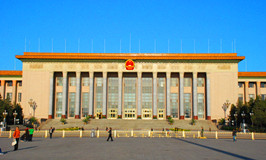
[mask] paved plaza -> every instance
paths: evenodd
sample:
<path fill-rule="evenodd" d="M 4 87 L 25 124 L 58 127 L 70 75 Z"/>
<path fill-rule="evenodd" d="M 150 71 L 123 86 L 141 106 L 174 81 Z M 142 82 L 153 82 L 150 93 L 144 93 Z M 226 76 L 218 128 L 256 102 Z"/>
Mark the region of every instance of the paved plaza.
<path fill-rule="evenodd" d="M 190 138 L 186 139 L 182 138 L 117 138 L 112 142 L 106 142 L 106 138 L 56 138 L 52 139 L 38 138 L 34 138 L 32 142 L 19 142 L 19 151 L 13 151 L 13 147 L 11 145 L 11 139 L 5 138 L 0 138 L 0 146 L 5 154 L 0 157 L 0 159 L 10 160 L 13 159 L 39 159 L 37 160 L 46 159 L 95 159 L 100 160 L 107 159 L 124 160 L 128 159 L 141 160 L 139 159 L 148 160 L 160 160 L 164 159 L 168 160 L 177 159 L 183 160 L 184 159 L 235 159 L 265 159 L 266 155 L 266 140 L 239 140 L 235 143 L 230 139 L 194 139 Z"/>

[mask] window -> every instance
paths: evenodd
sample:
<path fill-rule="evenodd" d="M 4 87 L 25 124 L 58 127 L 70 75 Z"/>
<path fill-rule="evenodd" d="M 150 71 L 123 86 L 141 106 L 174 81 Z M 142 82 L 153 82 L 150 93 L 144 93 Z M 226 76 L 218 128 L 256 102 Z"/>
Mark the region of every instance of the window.
<path fill-rule="evenodd" d="M 266 94 L 261 94 L 261 96 L 262 100 L 266 100 Z"/>
<path fill-rule="evenodd" d="M 96 93 L 95 96 L 96 94 L 95 101 L 95 105 L 97 109 L 102 108 L 103 102 L 103 78 L 101 77 L 96 77 L 95 79 L 96 85 L 95 89 Z"/>
<path fill-rule="evenodd" d="M 61 117 L 62 115 L 62 92 L 57 92 L 56 95 L 56 112 L 55 110 L 56 114 L 56 117 Z"/>
<path fill-rule="evenodd" d="M 243 94 L 238 94 L 238 100 L 239 102 L 243 102 Z"/>
<path fill-rule="evenodd" d="M 158 101 L 157 105 L 158 109 L 164 109 L 165 107 L 165 78 L 156 78 L 158 79 L 157 90 L 157 103 Z"/>
<path fill-rule="evenodd" d="M 82 86 L 89 86 L 89 80 L 90 82 L 89 77 L 83 77 L 82 80 Z"/>
<path fill-rule="evenodd" d="M 238 87 L 241 88 L 244 86 L 244 82 L 238 82 Z"/>
<path fill-rule="evenodd" d="M 8 92 L 7 95 L 6 100 L 7 98 L 10 102 L 12 99 L 12 93 Z"/>
<path fill-rule="evenodd" d="M 7 81 L 7 86 L 12 86 L 13 84 L 13 82 L 11 81 Z"/>
<path fill-rule="evenodd" d="M 178 85 L 178 78 L 170 78 L 170 86 L 173 87 L 177 87 Z"/>
<path fill-rule="evenodd" d="M 22 94 L 23 93 L 18 93 L 18 102 L 21 102 Z"/>
<path fill-rule="evenodd" d="M 20 86 L 22 86 L 22 81 L 18 81 L 18 86 L 22 87 Z"/>
<path fill-rule="evenodd" d="M 260 84 L 261 88 L 266 88 L 266 82 L 261 82 L 261 86 Z"/>
<path fill-rule="evenodd" d="M 76 86 L 76 77 L 70 77 L 70 86 Z"/>
<path fill-rule="evenodd" d="M 191 87 L 191 78 L 187 77 L 185 77 L 184 80 L 184 87 Z"/>
<path fill-rule="evenodd" d="M 74 92 L 70 92 L 69 95 L 69 117 L 74 117 L 75 115 L 75 105 L 76 93 Z"/>
<path fill-rule="evenodd" d="M 153 97 L 152 99 L 153 91 L 152 87 L 153 85 L 152 78 L 142 78 L 142 109 L 152 109 L 152 105 L 153 107 L 152 103 Z"/>
<path fill-rule="evenodd" d="M 191 118 L 191 109 L 192 105 L 191 100 L 191 94 L 189 93 L 185 93 L 184 96 L 184 104 L 185 114 L 185 118 Z"/>
<path fill-rule="evenodd" d="M 204 87 L 204 78 L 197 78 L 197 87 Z"/>
<path fill-rule="evenodd" d="M 63 86 L 63 77 L 57 77 L 56 80 L 56 85 L 59 86 Z"/>
<path fill-rule="evenodd" d="M 255 84 L 254 82 L 249 82 L 248 87 L 250 88 L 254 88 Z"/>
<path fill-rule="evenodd" d="M 136 107 L 136 78 L 130 77 L 125 77 L 124 80 L 124 109 L 135 109 Z"/>
<path fill-rule="evenodd" d="M 253 94 L 249 94 L 249 99 L 255 99 L 255 95 Z"/>
<path fill-rule="evenodd" d="M 114 109 L 118 108 L 118 95 L 119 97 L 118 92 L 118 78 L 116 77 L 109 77 L 108 80 L 108 108 L 116 108 Z"/>
<path fill-rule="evenodd" d="M 171 112 L 171 116 L 174 118 L 178 118 L 178 93 L 171 93 L 170 96 L 170 102 Z"/>
<path fill-rule="evenodd" d="M 87 92 L 83 92 L 82 95 L 82 117 L 86 117 L 89 113 L 89 93 Z"/>
<path fill-rule="evenodd" d="M 204 118 L 204 94 L 202 93 L 198 93 L 197 102 L 198 100 L 197 104 L 198 110 L 198 118 Z"/>

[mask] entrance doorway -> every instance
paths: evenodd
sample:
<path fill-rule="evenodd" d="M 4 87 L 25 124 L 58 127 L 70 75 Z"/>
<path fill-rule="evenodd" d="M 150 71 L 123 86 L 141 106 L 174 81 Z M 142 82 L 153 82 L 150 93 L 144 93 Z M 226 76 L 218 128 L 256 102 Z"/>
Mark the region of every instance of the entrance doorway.
<path fill-rule="evenodd" d="M 152 119 L 152 109 L 142 109 L 142 119 Z"/>

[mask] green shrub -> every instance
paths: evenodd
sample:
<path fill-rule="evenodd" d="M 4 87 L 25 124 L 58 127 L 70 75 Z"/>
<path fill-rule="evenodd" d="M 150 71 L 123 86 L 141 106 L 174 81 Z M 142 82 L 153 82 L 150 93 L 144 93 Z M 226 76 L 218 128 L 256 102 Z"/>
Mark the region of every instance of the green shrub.
<path fill-rule="evenodd" d="M 66 119 L 65 118 L 61 118 L 60 121 L 61 123 L 65 124 L 66 123 Z"/>

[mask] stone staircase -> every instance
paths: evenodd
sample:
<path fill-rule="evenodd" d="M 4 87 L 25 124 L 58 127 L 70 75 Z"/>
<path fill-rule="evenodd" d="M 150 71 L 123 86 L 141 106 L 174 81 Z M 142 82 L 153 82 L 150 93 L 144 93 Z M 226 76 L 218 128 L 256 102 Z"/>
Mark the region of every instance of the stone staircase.
<path fill-rule="evenodd" d="M 130 120 L 118 119 L 114 120 L 106 119 L 91 119 L 88 124 L 84 124 L 81 119 L 68 119 L 66 120 L 66 124 L 62 124 L 59 119 L 53 119 L 41 124 L 40 128 L 43 130 L 47 130 L 51 127 L 55 127 L 57 129 L 62 129 L 66 128 L 77 127 L 81 128 L 82 126 L 85 130 L 92 129 L 96 129 L 97 128 L 101 130 L 105 130 L 106 127 L 111 127 L 115 130 L 149 130 L 152 128 L 155 130 L 161 130 L 164 128 L 173 128 L 177 127 L 181 129 L 196 130 L 201 130 L 201 126 L 205 130 L 209 130 L 210 128 L 213 132 L 214 131 L 218 130 L 215 124 L 210 121 L 206 120 L 198 120 L 195 125 L 191 125 L 191 120 L 175 120 L 173 125 L 170 125 L 167 120 Z"/>

